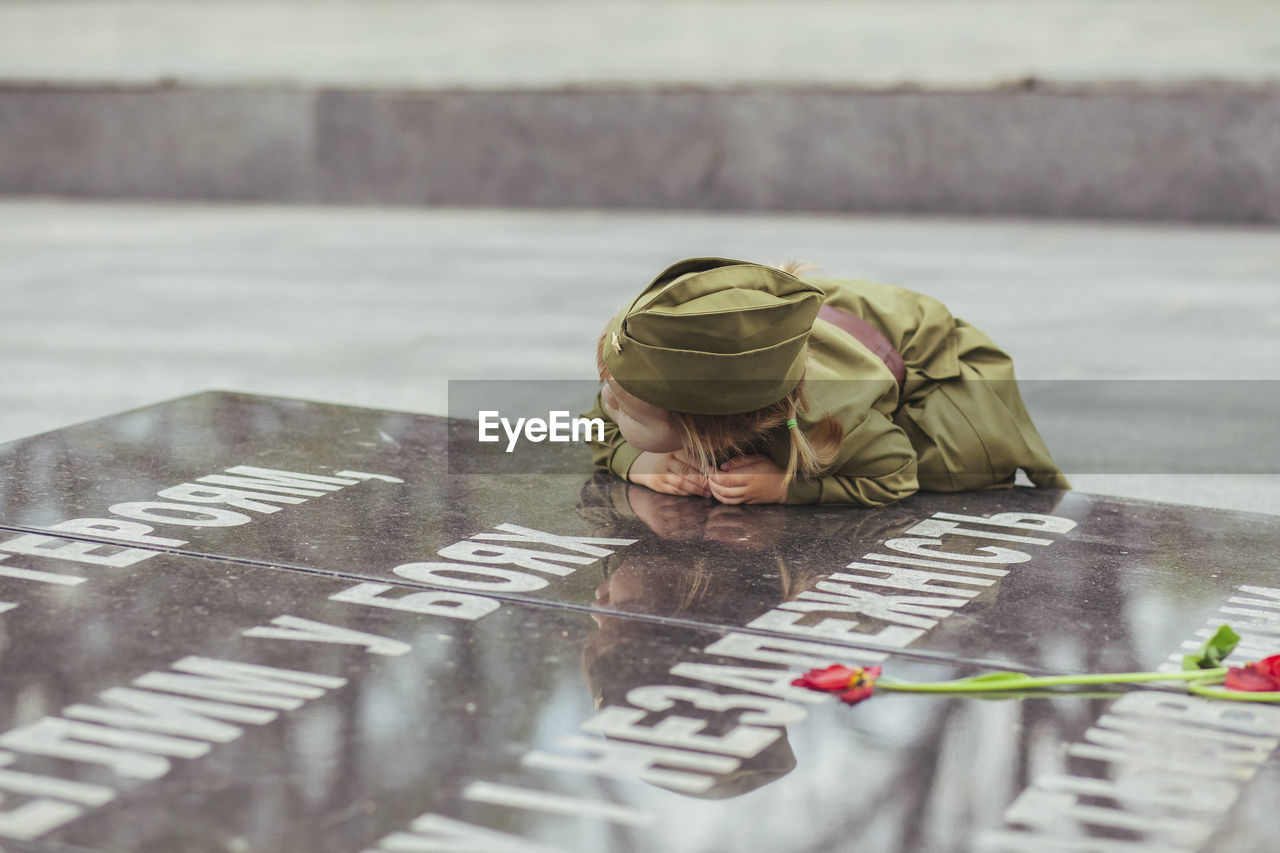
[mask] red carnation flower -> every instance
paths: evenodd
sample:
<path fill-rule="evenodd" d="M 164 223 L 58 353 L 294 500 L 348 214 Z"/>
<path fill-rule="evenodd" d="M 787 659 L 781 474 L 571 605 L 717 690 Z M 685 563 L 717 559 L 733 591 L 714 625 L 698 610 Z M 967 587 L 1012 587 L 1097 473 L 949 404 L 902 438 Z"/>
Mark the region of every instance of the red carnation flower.
<path fill-rule="evenodd" d="M 855 704 L 868 698 L 874 693 L 874 679 L 869 679 L 866 683 L 845 692 L 840 695 L 840 699 L 849 704 Z"/>
<path fill-rule="evenodd" d="M 845 690 L 850 687 L 854 678 L 861 674 L 862 670 L 858 668 L 852 668 L 840 665 L 832 665 L 824 669 L 815 669 L 792 681 L 792 686 L 799 686 L 822 691 L 837 692 Z"/>
<path fill-rule="evenodd" d="M 1280 655 L 1272 655 L 1257 662 L 1255 665 L 1258 670 L 1274 678 L 1280 679 Z"/>
<path fill-rule="evenodd" d="M 1280 691 L 1280 673 L 1276 670 L 1280 662 L 1280 656 L 1273 656 L 1256 663 L 1248 663 L 1244 668 L 1231 667 L 1225 678 L 1224 685 L 1227 689 L 1255 692 Z"/>
<path fill-rule="evenodd" d="M 850 704 L 864 700 L 872 695 L 876 678 L 881 674 L 881 667 L 853 668 L 840 665 L 833 665 L 823 669 L 816 669 L 792 681 L 793 686 L 799 686 L 827 692 L 839 692 L 842 700 Z"/>

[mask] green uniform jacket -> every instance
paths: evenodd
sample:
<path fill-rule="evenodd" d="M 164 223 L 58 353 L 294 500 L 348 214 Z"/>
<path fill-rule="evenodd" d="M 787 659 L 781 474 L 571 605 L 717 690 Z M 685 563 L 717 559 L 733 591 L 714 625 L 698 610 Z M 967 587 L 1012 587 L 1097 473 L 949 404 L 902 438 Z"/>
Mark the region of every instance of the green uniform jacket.
<path fill-rule="evenodd" d="M 852 335 L 822 320 L 816 321 L 809 339 L 809 362 L 804 386 L 809 408 L 798 416 L 798 428 L 809 433 L 824 416 L 834 416 L 845 431 L 837 456 L 825 476 L 808 480 L 797 478 L 788 489 L 787 504 L 844 503 L 871 506 L 885 505 L 920 490 L 953 491 L 1011 486 L 1020 467 L 1037 487 L 1070 488 L 1033 425 L 1017 389 L 1012 360 L 981 331 L 954 317 L 940 301 L 906 289 L 867 281 L 805 277 L 805 281 L 824 290 L 826 303 L 861 317 L 884 334 L 903 357 L 907 376 L 901 393 L 888 367 Z M 640 452 L 625 441 L 597 398 L 589 417 L 602 417 L 606 424 L 605 441 L 593 447 L 594 463 L 624 478 Z M 785 469 L 791 439 L 781 427 L 757 451 L 768 455 Z"/>

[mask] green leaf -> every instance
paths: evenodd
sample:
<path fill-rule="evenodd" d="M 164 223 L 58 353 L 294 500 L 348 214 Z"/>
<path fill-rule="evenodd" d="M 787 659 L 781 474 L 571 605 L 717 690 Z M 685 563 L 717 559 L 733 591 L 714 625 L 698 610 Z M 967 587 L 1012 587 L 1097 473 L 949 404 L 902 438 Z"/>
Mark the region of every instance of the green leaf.
<path fill-rule="evenodd" d="M 1234 649 L 1240 638 L 1228 625 L 1222 624 L 1212 636 L 1208 638 L 1197 653 L 1184 656 L 1182 666 L 1183 671 L 1219 668 Z"/>

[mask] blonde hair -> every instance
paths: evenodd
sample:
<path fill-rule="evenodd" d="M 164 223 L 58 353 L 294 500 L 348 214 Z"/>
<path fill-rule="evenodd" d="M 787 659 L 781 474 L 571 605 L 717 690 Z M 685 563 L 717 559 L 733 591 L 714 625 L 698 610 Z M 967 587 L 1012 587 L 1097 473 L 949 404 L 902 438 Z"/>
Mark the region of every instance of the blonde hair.
<path fill-rule="evenodd" d="M 808 261 L 798 260 L 791 260 L 778 263 L 770 263 L 766 264 L 782 271 L 798 277 L 804 273 L 821 270 L 821 267 Z"/>
<path fill-rule="evenodd" d="M 780 401 L 752 412 L 724 415 L 706 415 L 671 411 L 670 418 L 680 433 L 685 450 L 705 469 L 711 469 L 730 456 L 749 451 L 773 430 L 784 426 L 807 408 L 803 377 L 799 384 Z M 798 476 L 808 480 L 819 475 L 831 464 L 837 454 L 843 431 L 838 421 L 829 415 L 819 421 L 812 437 L 798 427 L 786 429 L 789 440 L 789 451 L 783 481 L 788 485 Z"/>
<path fill-rule="evenodd" d="M 678 430 L 684 450 L 706 470 L 713 469 L 730 457 L 748 452 L 764 441 L 769 432 L 783 426 L 808 408 L 804 378 L 783 399 L 755 411 L 725 415 L 710 415 L 667 411 L 669 422 Z M 784 473 L 784 484 L 789 486 L 796 477 L 811 479 L 823 473 L 836 457 L 843 435 L 843 428 L 837 419 L 829 415 L 820 418 L 812 436 L 797 427 L 786 430 L 789 440 L 788 460 Z M 597 367 L 602 381 L 613 379 L 603 359 L 608 335 L 607 328 L 600 337 L 597 348 Z"/>

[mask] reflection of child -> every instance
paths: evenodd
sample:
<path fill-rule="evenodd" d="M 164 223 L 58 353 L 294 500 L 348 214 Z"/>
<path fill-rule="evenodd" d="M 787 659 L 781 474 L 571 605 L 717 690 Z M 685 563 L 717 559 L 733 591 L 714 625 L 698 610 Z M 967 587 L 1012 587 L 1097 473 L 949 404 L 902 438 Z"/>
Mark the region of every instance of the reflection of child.
<path fill-rule="evenodd" d="M 603 387 L 591 416 L 606 419 L 605 441 L 594 448 L 596 464 L 661 493 L 710 496 L 723 503 L 852 503 L 875 507 L 923 490 L 946 491 L 1012 486 L 1019 467 L 1040 487 L 1069 488 L 1028 416 L 1015 382 L 1011 359 L 979 330 L 953 317 L 940 302 L 909 290 L 863 281 L 797 277 L 786 271 L 740 261 L 700 257 L 670 266 L 608 324 L 597 351 Z"/>

